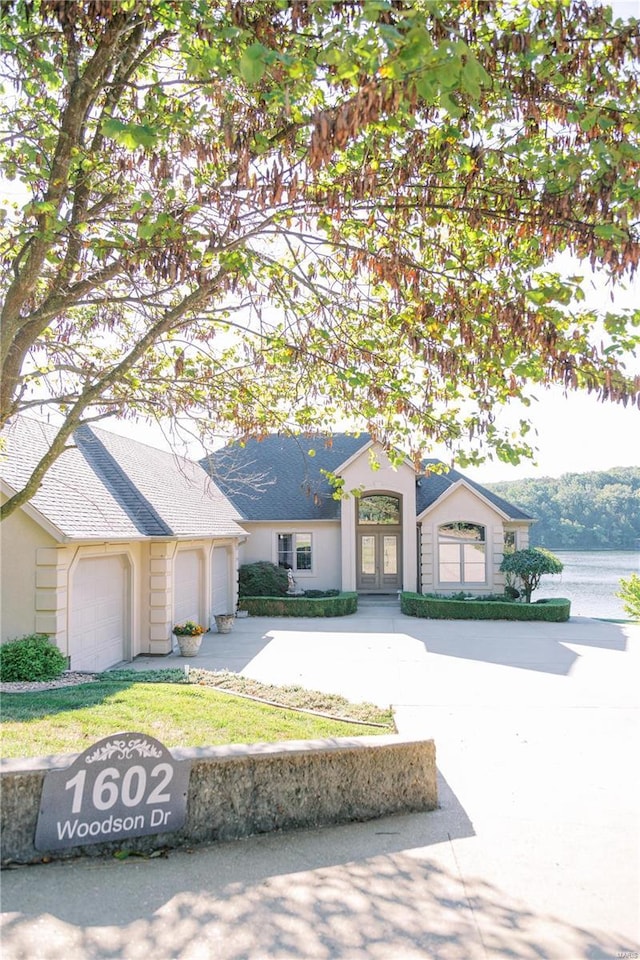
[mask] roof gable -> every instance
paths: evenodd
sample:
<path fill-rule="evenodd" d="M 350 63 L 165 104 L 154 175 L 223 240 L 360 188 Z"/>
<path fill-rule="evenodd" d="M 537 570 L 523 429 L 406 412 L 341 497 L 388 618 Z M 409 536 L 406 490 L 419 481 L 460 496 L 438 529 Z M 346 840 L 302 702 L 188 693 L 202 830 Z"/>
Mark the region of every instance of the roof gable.
<path fill-rule="evenodd" d="M 424 474 L 418 478 L 417 500 L 416 507 L 417 516 L 420 517 L 444 497 L 450 494 L 452 490 L 462 484 L 475 493 L 497 510 L 506 520 L 531 522 L 532 518 L 520 509 L 454 469 L 444 473 L 434 473 L 429 471 L 429 467 L 438 464 L 438 460 L 425 460 L 422 465 Z"/>

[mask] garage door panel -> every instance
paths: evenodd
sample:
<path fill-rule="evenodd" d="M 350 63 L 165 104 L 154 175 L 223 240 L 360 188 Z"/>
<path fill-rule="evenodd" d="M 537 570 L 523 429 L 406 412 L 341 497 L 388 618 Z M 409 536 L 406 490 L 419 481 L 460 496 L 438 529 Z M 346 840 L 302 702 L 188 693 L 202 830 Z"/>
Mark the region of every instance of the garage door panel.
<path fill-rule="evenodd" d="M 227 547 L 218 547 L 213 549 L 212 570 L 212 615 L 223 614 L 232 612 L 230 608 L 231 606 L 229 586 L 229 569 L 230 555 Z"/>
<path fill-rule="evenodd" d="M 202 555 L 200 551 L 196 550 L 179 551 L 175 559 L 174 574 L 174 622 L 183 623 L 189 620 L 199 623 L 201 616 Z"/>
<path fill-rule="evenodd" d="M 71 594 L 69 651 L 71 668 L 78 670 L 99 671 L 107 668 L 125 658 L 125 639 L 129 622 L 128 563 L 124 556 L 115 556 L 81 559 L 72 576 Z"/>

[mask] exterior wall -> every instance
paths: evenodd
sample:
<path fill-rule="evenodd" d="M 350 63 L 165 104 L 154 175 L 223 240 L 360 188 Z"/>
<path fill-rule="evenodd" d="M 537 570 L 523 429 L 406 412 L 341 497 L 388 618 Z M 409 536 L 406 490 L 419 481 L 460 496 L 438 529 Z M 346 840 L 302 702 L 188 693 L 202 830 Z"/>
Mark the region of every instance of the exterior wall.
<path fill-rule="evenodd" d="M 2 523 L 0 530 L 1 613 L 1 642 L 37 631 L 36 595 L 38 590 L 49 589 L 58 585 L 56 572 L 37 575 L 36 557 L 39 550 L 53 547 L 56 540 L 22 510 L 17 510 Z"/>
<path fill-rule="evenodd" d="M 421 565 L 421 592 L 456 593 L 462 588 L 449 583 L 441 584 L 438 578 L 438 528 L 443 524 L 457 521 L 478 523 L 485 527 L 485 536 L 487 580 L 485 584 L 479 584 L 463 588 L 479 594 L 503 591 L 504 585 L 504 576 L 499 570 L 503 555 L 505 528 L 518 530 L 516 547 L 521 549 L 528 544 L 528 524 L 521 524 L 505 521 L 502 515 L 467 487 L 461 486 L 428 510 L 421 518 L 421 543 L 420 547 Z"/>
<path fill-rule="evenodd" d="M 198 539 L 175 542 L 151 542 L 150 547 L 150 608 L 148 620 L 149 641 L 147 651 L 140 651 L 161 655 L 170 652 L 174 644 L 172 629 L 175 622 L 174 609 L 174 575 L 176 559 L 180 552 L 195 550 L 201 555 L 200 575 L 199 622 L 210 628 L 213 622 L 212 601 L 213 548 L 229 547 L 229 594 L 230 612 L 235 611 L 237 604 L 238 545 L 236 540 L 230 539 Z"/>
<path fill-rule="evenodd" d="M 160 541 L 149 543 L 149 569 L 147 601 L 147 612 L 146 649 L 141 652 L 159 655 L 169 653 L 173 645 L 173 637 L 171 632 L 173 625 L 173 564 L 177 543 Z"/>
<path fill-rule="evenodd" d="M 266 560 L 277 564 L 277 534 L 282 533 L 312 533 L 312 570 L 295 572 L 294 576 L 300 589 L 341 589 L 340 540 L 340 521 L 288 521 L 252 522 L 242 520 L 242 526 L 250 535 L 249 539 L 240 546 L 240 565 Z"/>
<path fill-rule="evenodd" d="M 402 552 L 403 590 L 415 591 L 417 587 L 417 553 L 415 471 L 405 462 L 397 469 L 393 468 L 381 447 L 376 444 L 374 448 L 380 469 L 372 470 L 369 459 L 369 449 L 365 450 L 341 471 L 345 491 L 359 490 L 363 493 L 391 493 L 402 496 L 403 523 Z M 342 590 L 353 592 L 356 588 L 356 521 L 357 499 L 351 496 L 342 501 L 341 553 L 342 557 Z"/>
<path fill-rule="evenodd" d="M 2 524 L 2 641 L 33 632 L 47 633 L 65 655 L 69 656 L 69 628 L 75 570 L 82 559 L 110 555 L 125 555 L 127 568 L 127 620 L 124 639 L 124 657 L 130 659 L 140 654 L 168 654 L 173 646 L 173 580 L 175 559 L 178 550 L 195 549 L 201 553 L 200 616 L 202 624 L 210 625 L 212 618 L 212 553 L 214 546 L 227 546 L 229 550 L 229 600 L 233 611 L 237 605 L 237 576 L 238 546 L 236 540 L 150 541 L 86 543 L 59 543 L 23 511 L 18 510 Z"/>
<path fill-rule="evenodd" d="M 514 530 L 516 534 L 516 549 L 519 550 L 528 548 L 530 543 L 530 523 L 508 522 L 510 523 L 505 523 L 505 530 Z"/>

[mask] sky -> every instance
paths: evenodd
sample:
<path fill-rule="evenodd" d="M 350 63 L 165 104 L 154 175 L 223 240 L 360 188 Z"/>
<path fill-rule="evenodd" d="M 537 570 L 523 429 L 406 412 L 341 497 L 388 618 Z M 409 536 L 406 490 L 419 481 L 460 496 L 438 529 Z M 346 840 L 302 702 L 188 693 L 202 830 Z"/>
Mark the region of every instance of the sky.
<path fill-rule="evenodd" d="M 533 404 L 530 410 L 537 434 L 531 440 L 531 445 L 538 448 L 535 465 L 528 461 L 516 466 L 494 462 L 487 463 L 479 468 L 466 468 L 462 471 L 471 478 L 481 483 L 487 483 L 546 476 L 555 477 L 568 472 L 585 472 L 605 470 L 615 466 L 640 466 L 640 411 L 637 407 L 598 402 L 593 395 L 575 394 L 565 397 L 559 387 L 541 393 L 539 401 Z"/>

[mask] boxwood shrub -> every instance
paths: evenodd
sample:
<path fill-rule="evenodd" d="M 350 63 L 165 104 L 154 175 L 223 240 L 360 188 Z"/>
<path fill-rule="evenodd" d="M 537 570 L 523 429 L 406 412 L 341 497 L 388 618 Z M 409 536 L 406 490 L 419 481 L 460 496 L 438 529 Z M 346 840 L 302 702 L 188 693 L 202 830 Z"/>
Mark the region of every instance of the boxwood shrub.
<path fill-rule="evenodd" d="M 272 597 L 286 594 L 289 584 L 287 572 L 284 568 L 279 567 L 275 564 L 268 561 L 260 561 L 242 565 L 239 570 L 239 597 Z"/>
<path fill-rule="evenodd" d="M 239 600 L 238 608 L 246 611 L 253 616 L 326 617 L 336 617 L 355 613 L 357 609 L 357 593 L 340 593 L 336 596 L 327 596 L 318 598 L 306 596 L 265 597 L 244 597 Z"/>
<path fill-rule="evenodd" d="M 340 591 L 337 589 L 322 590 L 312 589 L 304 590 L 303 595 L 308 598 L 316 598 L 335 597 L 339 595 Z"/>
<path fill-rule="evenodd" d="M 570 614 L 570 600 L 562 598 L 547 599 L 528 604 L 507 599 L 483 598 L 454 599 L 445 597 L 404 592 L 401 596 L 401 611 L 407 615 L 417 617 L 437 619 L 492 620 L 507 620 L 561 622 L 568 621 Z"/>

